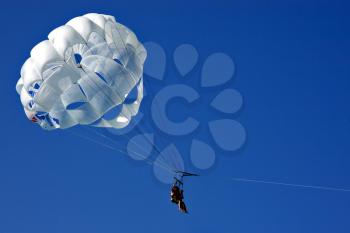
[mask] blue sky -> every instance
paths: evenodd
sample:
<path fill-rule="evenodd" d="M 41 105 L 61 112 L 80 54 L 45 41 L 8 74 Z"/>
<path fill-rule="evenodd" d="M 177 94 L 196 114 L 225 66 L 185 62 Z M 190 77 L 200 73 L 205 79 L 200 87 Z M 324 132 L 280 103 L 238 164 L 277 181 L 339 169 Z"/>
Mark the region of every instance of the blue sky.
<path fill-rule="evenodd" d="M 1 3 L 2 34 L 1 38 L 2 98 L 0 164 L 0 233 L 83 232 L 87 233 L 132 232 L 218 232 L 222 233 L 285 232 L 350 232 L 350 192 L 335 192 L 285 187 L 270 185 L 233 182 L 229 177 L 239 177 L 277 181 L 300 184 L 350 188 L 350 144 L 350 109 L 348 103 L 350 96 L 350 18 L 348 11 L 350 5 L 345 1 L 225 1 L 200 2 L 180 1 L 169 2 L 159 1 L 62 1 L 53 3 L 48 1 L 14 2 Z M 19 76 L 20 68 L 34 45 L 45 38 L 50 31 L 74 17 L 90 12 L 95 12 L 114 15 L 117 20 L 133 29 L 141 41 L 156 41 L 164 48 L 170 61 L 172 51 L 181 43 L 189 43 L 195 46 L 200 54 L 199 65 L 213 52 L 223 52 L 234 58 L 236 69 L 233 85 L 244 96 L 244 108 L 233 117 L 244 125 L 248 136 L 244 147 L 232 154 L 216 148 L 217 160 L 213 168 L 202 172 L 203 176 L 189 181 L 186 185 L 186 197 L 191 215 L 180 215 L 169 201 L 169 187 L 160 183 L 155 179 L 149 166 L 131 160 L 97 145 L 75 137 L 63 131 L 47 132 L 31 124 L 25 117 L 18 97 L 14 88 Z M 172 138 L 173 142 L 179 145 L 186 145 L 187 138 Z M 180 118 L 186 115 L 189 109 L 184 105 L 176 105 L 183 108 L 178 113 Z M 174 67 L 170 62 L 165 75 L 175 75 Z M 200 135 L 208 144 L 212 143 L 208 135 Z M 201 72 L 198 66 L 191 75 L 195 77 Z M 188 85 L 195 85 L 196 81 L 187 81 Z M 209 114 L 203 114 L 204 120 Z"/>

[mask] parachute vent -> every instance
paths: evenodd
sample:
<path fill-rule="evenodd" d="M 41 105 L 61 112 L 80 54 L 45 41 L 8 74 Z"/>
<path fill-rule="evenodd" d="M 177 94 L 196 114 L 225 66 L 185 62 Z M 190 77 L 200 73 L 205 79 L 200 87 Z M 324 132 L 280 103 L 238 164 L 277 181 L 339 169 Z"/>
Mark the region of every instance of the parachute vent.
<path fill-rule="evenodd" d="M 67 110 L 71 110 L 76 109 L 80 107 L 86 103 L 87 102 L 76 102 L 69 104 L 66 108 Z"/>
<path fill-rule="evenodd" d="M 115 62 L 122 66 L 124 66 L 123 63 L 118 59 L 116 58 L 112 60 L 116 61 Z"/>
<path fill-rule="evenodd" d="M 76 53 L 75 52 L 74 56 L 76 64 L 80 64 L 82 59 L 82 56 L 80 54 Z"/>
<path fill-rule="evenodd" d="M 106 83 L 108 83 L 106 80 L 100 73 L 96 72 L 94 73 L 102 80 Z"/>

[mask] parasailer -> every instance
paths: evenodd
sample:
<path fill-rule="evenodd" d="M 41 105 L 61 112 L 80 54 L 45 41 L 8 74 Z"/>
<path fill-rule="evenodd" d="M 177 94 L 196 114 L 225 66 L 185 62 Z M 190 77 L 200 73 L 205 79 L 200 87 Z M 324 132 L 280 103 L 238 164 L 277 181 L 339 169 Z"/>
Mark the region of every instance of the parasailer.
<path fill-rule="evenodd" d="M 174 182 L 172 186 L 170 194 L 171 200 L 172 203 L 177 204 L 180 211 L 184 213 L 188 213 L 186 205 L 183 199 L 184 199 L 184 197 L 183 192 L 184 194 L 183 185 L 183 177 L 186 176 L 198 176 L 197 174 L 189 173 L 188 172 L 176 171 L 176 175 L 174 177 Z"/>
<path fill-rule="evenodd" d="M 144 47 L 138 40 L 135 34 L 127 27 L 117 22 L 113 16 L 91 13 L 71 19 L 64 25 L 57 28 L 50 32 L 47 39 L 39 43 L 31 50 L 30 55 L 21 68 L 20 77 L 16 85 L 16 90 L 19 95 L 25 113 L 28 119 L 45 130 L 66 129 L 79 125 L 84 125 L 94 127 L 121 129 L 127 127 L 138 113 L 143 99 L 143 68 L 147 53 Z M 187 213 L 186 205 L 183 200 L 183 177 L 194 175 L 190 173 L 175 171 L 178 177 L 172 188 L 171 197 L 173 202 L 177 204 L 182 212 Z M 147 159 L 149 164 L 155 164 L 172 172 L 172 168 L 166 161 L 172 156 L 165 158 L 158 156 L 165 161 Z M 104 139 L 114 140 L 103 135 Z M 129 96 L 135 95 L 131 102 Z M 141 158 L 146 157 L 141 154 L 137 154 Z M 106 145 L 99 142 L 100 145 Z"/>

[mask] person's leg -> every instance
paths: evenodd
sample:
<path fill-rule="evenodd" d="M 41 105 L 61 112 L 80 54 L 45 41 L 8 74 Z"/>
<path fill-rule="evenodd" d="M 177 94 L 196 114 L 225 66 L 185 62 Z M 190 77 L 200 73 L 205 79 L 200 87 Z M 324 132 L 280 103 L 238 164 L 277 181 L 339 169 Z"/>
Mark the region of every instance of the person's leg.
<path fill-rule="evenodd" d="M 183 201 L 179 201 L 179 205 L 178 203 L 179 209 L 180 211 L 186 213 L 188 213 L 187 210 L 185 203 Z"/>

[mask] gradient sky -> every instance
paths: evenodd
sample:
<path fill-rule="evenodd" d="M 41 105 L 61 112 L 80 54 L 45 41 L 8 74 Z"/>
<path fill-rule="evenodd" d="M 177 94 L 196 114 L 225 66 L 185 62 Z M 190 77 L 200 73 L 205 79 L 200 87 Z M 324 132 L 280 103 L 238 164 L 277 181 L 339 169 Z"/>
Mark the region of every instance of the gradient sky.
<path fill-rule="evenodd" d="M 301 184 L 350 188 L 350 108 L 348 102 L 350 98 L 350 4 L 345 1 L 227 1 L 222 0 L 193 2 L 180 0 L 171 2 L 159 1 L 73 1 L 63 0 L 59 1 L 7 1 L 1 3 L 2 34 L 1 39 L 2 98 L 0 164 L 0 233 L 101 233 L 132 232 L 234 233 L 246 233 L 265 232 L 271 233 L 350 232 L 350 192 L 337 192 L 259 184 L 233 182 L 230 177 L 240 177 Z M 200 63 L 211 53 L 221 51 L 234 58 L 237 70 L 233 86 L 244 95 L 244 108 L 234 118 L 239 120 L 247 130 L 248 138 L 243 148 L 233 154 L 217 150 L 217 161 L 212 169 L 202 172 L 203 176 L 190 180 L 186 185 L 186 197 L 191 213 L 182 216 L 169 201 L 169 187 L 158 182 L 154 177 L 149 166 L 137 163 L 104 148 L 75 137 L 62 131 L 46 132 L 32 124 L 25 117 L 15 88 L 21 66 L 34 45 L 45 38 L 51 30 L 72 18 L 90 12 L 95 12 L 114 15 L 117 20 L 131 28 L 142 41 L 155 41 L 163 46 L 169 54 L 181 43 L 192 43 L 200 52 Z M 188 109 L 184 106 L 179 114 L 185 114 Z"/>

